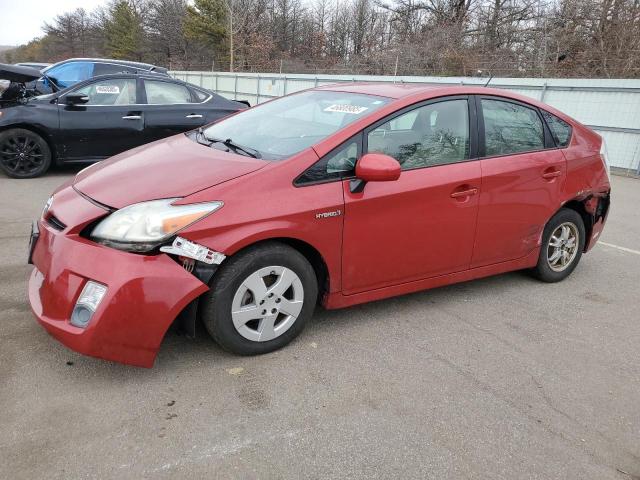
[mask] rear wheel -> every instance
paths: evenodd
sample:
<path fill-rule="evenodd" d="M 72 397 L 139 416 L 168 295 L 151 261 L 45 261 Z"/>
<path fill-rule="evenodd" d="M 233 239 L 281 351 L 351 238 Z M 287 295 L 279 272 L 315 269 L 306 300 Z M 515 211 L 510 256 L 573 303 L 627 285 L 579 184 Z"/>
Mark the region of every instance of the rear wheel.
<path fill-rule="evenodd" d="M 0 132 L 0 169 L 9 176 L 13 178 L 31 178 L 39 176 L 47 171 L 51 163 L 51 152 L 49 146 L 43 138 L 30 130 L 17 128 Z"/>
<path fill-rule="evenodd" d="M 540 254 L 537 265 L 533 271 L 534 275 L 541 280 L 547 282 L 558 282 L 570 275 L 579 262 L 585 245 L 585 228 L 581 216 L 573 210 L 563 208 L 550 220 L 544 229 Z"/>
<path fill-rule="evenodd" d="M 313 268 L 302 254 L 287 245 L 274 242 L 250 248 L 229 259 L 216 275 L 209 291 L 203 297 L 200 304 L 202 319 L 209 333 L 220 346 L 229 351 L 243 355 L 263 354 L 277 349 L 287 344 L 301 332 L 313 312 L 317 298 L 317 281 Z"/>

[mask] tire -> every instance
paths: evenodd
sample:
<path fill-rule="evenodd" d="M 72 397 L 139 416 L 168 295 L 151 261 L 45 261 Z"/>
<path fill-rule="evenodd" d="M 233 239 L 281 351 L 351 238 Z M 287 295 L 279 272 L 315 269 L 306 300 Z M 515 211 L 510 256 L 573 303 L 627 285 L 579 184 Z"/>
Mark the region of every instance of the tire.
<path fill-rule="evenodd" d="M 210 289 L 201 299 L 199 306 L 200 315 L 207 330 L 212 337 L 223 349 L 241 355 L 254 355 L 267 353 L 283 347 L 290 342 L 301 332 L 313 313 L 318 295 L 317 279 L 313 268 L 304 256 L 296 250 L 280 242 L 270 242 L 246 249 L 225 261 L 214 277 Z"/>
<path fill-rule="evenodd" d="M 32 178 L 37 177 L 45 173 L 50 167 L 52 158 L 51 151 L 46 141 L 39 135 L 27 129 L 15 128 L 0 132 L 0 169 L 8 176 L 14 178 Z"/>
<path fill-rule="evenodd" d="M 556 213 L 549 221 L 544 229 L 540 254 L 537 265 L 532 271 L 535 277 L 542 281 L 550 283 L 561 281 L 571 274 L 580 261 L 586 240 L 584 223 L 581 216 L 574 210 L 563 208 Z"/>

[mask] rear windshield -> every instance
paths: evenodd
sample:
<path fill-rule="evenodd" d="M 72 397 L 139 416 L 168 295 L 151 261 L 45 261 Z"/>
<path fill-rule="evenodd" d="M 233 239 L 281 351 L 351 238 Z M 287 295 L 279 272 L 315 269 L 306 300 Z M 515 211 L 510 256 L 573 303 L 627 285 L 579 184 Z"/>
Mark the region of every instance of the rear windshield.
<path fill-rule="evenodd" d="M 378 109 L 389 102 L 387 98 L 368 95 L 328 91 L 308 91 L 280 98 L 234 115 L 215 124 L 205 130 L 205 135 L 210 138 L 231 139 L 234 143 L 257 150 L 265 160 L 278 160 L 291 156 L 315 144 L 355 121 Z"/>

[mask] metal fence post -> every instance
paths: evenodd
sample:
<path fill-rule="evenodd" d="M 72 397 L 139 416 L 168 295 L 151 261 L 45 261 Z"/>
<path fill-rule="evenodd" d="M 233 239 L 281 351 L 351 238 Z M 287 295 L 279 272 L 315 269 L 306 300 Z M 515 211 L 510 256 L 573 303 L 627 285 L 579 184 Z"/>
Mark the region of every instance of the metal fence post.
<path fill-rule="evenodd" d="M 238 76 L 236 73 L 234 76 L 234 100 L 237 100 L 237 90 L 238 80 Z"/>
<path fill-rule="evenodd" d="M 260 103 L 259 102 L 260 96 L 260 79 L 261 79 L 260 75 L 257 76 L 256 95 L 256 104 Z"/>
<path fill-rule="evenodd" d="M 217 72 L 215 75 L 215 91 L 218 92 L 219 90 L 218 82 L 218 78 L 219 76 Z"/>
<path fill-rule="evenodd" d="M 543 102 L 544 102 L 544 100 L 547 88 L 547 82 L 544 82 L 542 88 L 540 96 L 540 101 Z"/>
<path fill-rule="evenodd" d="M 283 96 L 287 94 L 287 79 L 286 74 L 283 78 Z"/>

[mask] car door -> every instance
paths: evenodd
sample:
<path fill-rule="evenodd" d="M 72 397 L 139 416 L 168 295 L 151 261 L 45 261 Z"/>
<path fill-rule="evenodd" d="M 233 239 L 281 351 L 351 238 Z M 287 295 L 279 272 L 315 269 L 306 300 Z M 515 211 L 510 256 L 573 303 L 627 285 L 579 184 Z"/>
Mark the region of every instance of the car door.
<path fill-rule="evenodd" d="M 206 123 L 207 119 L 199 98 L 193 94 L 192 90 L 182 83 L 173 82 L 169 79 L 150 79 L 146 78 L 143 80 L 146 103 L 144 108 L 145 116 L 145 136 L 148 141 L 153 141 L 196 128 Z"/>
<path fill-rule="evenodd" d="M 144 143 L 144 119 L 138 100 L 138 91 L 136 77 L 123 77 L 98 79 L 82 85 L 60 97 L 58 103 L 60 123 L 60 129 L 57 142 L 57 150 L 65 160 L 91 160 L 105 158 L 135 147 Z M 89 100 L 86 104 L 70 105 L 65 103 L 65 96 L 71 93 L 86 95 Z"/>
<path fill-rule="evenodd" d="M 536 248 L 542 231 L 547 221 L 559 207 L 560 194 L 566 175 L 566 161 L 561 151 L 556 148 L 552 138 L 537 108 L 523 103 L 501 97 L 479 96 L 476 100 L 479 122 L 479 146 L 481 154 L 482 184 L 476 241 L 471 267 L 477 267 L 522 258 Z"/>
<path fill-rule="evenodd" d="M 363 133 L 363 149 L 365 153 L 379 152 L 392 156 L 401 163 L 402 173 L 397 181 L 367 183 L 362 191 L 353 192 L 349 180 L 343 181 L 345 201 L 342 268 L 343 274 L 343 292 L 347 295 L 383 287 L 465 270 L 470 267 L 477 215 L 481 173 L 479 162 L 473 160 L 476 151 L 473 107 L 466 97 L 447 97 L 409 108 L 381 121 Z"/>

